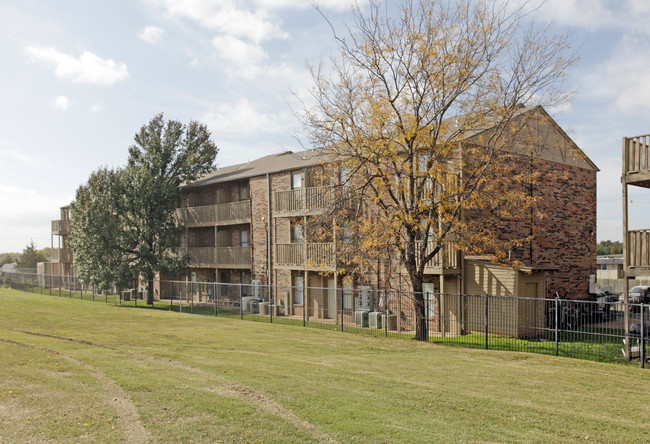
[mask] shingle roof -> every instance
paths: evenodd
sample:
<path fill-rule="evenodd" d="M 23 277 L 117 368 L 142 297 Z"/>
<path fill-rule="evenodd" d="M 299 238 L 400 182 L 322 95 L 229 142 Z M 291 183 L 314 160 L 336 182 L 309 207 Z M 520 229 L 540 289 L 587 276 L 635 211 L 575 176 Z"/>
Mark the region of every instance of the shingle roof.
<path fill-rule="evenodd" d="M 216 169 L 197 180 L 184 186 L 184 188 L 190 188 L 259 176 L 269 173 L 292 170 L 316 165 L 322 162 L 326 161 L 326 156 L 319 150 L 315 149 L 296 152 L 287 151 L 282 153 L 274 154 L 262 157 L 249 162 Z"/>

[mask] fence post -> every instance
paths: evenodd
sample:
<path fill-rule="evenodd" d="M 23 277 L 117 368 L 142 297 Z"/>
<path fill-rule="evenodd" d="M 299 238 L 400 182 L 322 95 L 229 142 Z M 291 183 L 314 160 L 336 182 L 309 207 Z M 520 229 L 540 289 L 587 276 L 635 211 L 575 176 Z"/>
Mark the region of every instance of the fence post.
<path fill-rule="evenodd" d="M 243 320 L 243 298 L 242 285 L 240 282 L 239 287 L 240 306 L 240 319 Z"/>
<path fill-rule="evenodd" d="M 644 329 L 645 313 L 645 307 L 642 303 L 641 305 L 640 328 L 640 350 L 641 368 L 645 368 L 645 362 L 646 358 L 645 349 L 645 333 Z"/>
<path fill-rule="evenodd" d="M 190 290 L 188 294 L 188 296 L 190 299 L 190 313 L 193 314 L 194 314 L 194 303 L 193 305 L 194 293 L 193 294 L 194 287 L 193 282 L 190 282 Z"/>
<path fill-rule="evenodd" d="M 385 337 L 388 337 L 388 303 L 387 299 L 386 292 L 385 290 L 382 290 L 382 295 L 384 303 L 384 320 L 383 324 L 384 324 Z"/>
<path fill-rule="evenodd" d="M 485 297 L 485 349 L 488 350 L 488 300 L 488 296 L 487 294 L 483 297 Z"/>
<path fill-rule="evenodd" d="M 344 300 L 344 291 L 342 287 L 339 291 L 340 297 L 340 328 L 342 333 L 344 330 L 344 306 L 343 308 Z"/>
<path fill-rule="evenodd" d="M 307 284 L 306 282 L 303 283 L 302 292 L 302 297 L 303 301 L 302 302 L 302 323 L 304 328 L 306 325 L 306 313 L 307 303 L 306 305 L 307 298 L 306 293 L 307 293 L 305 289 Z"/>
<path fill-rule="evenodd" d="M 424 300 L 425 310 L 424 310 L 427 339 L 427 343 L 429 340 L 430 336 L 429 331 L 430 333 L 429 326 L 430 328 L 429 321 L 429 292 L 426 292 L 426 299 Z"/>
<path fill-rule="evenodd" d="M 559 298 L 557 294 L 556 293 L 555 304 L 554 322 L 555 346 L 555 356 L 559 356 Z"/>
<path fill-rule="evenodd" d="M 217 290 L 216 283 L 213 283 L 213 294 L 214 312 L 214 316 L 217 317 Z"/>

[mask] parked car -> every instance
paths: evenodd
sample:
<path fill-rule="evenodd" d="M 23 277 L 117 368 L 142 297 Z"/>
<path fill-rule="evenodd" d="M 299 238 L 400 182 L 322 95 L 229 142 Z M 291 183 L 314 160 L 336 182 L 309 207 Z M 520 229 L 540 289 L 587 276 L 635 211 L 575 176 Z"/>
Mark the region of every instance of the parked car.
<path fill-rule="evenodd" d="M 641 286 L 636 286 L 630 289 L 628 295 L 628 303 L 643 303 L 645 304 L 650 303 L 650 286 L 645 285 Z M 618 299 L 619 302 L 624 302 L 624 294 L 621 294 Z"/>

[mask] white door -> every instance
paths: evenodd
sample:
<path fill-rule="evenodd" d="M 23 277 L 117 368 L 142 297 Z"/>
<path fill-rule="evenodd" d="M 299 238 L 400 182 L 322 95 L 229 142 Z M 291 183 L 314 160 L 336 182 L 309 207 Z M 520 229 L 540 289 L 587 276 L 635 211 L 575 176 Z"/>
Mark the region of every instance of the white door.
<path fill-rule="evenodd" d="M 304 294 L 304 278 L 301 276 L 294 276 L 294 304 L 302 305 L 304 300 L 303 296 Z"/>
<path fill-rule="evenodd" d="M 327 279 L 328 304 L 326 318 L 331 319 L 336 318 L 336 296 L 335 279 Z"/>
<path fill-rule="evenodd" d="M 435 301 L 435 297 L 434 292 L 435 292 L 435 288 L 433 283 L 423 283 L 422 286 L 423 294 L 423 298 L 425 303 L 425 307 L 427 310 L 427 317 L 433 318 L 436 311 Z"/>

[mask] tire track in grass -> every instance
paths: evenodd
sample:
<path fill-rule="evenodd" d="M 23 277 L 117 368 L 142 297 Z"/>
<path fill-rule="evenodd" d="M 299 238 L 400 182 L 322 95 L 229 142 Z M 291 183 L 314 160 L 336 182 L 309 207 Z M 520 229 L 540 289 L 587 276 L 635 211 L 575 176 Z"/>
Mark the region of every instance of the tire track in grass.
<path fill-rule="evenodd" d="M 94 378 L 99 382 L 105 394 L 104 399 L 107 405 L 110 405 L 114 410 L 118 424 L 126 442 L 133 443 L 150 443 L 155 441 L 142 424 L 140 417 L 130 397 L 119 385 L 116 381 L 110 378 L 99 369 L 58 351 L 45 348 L 0 337 L 0 341 L 50 354 L 51 354 L 85 370 Z"/>
<path fill-rule="evenodd" d="M 223 396 L 248 400 L 257 405 L 264 410 L 287 421 L 298 429 L 313 433 L 322 442 L 336 442 L 324 432 L 309 422 L 300 418 L 294 413 L 274 400 L 247 386 L 207 371 L 177 361 L 148 354 L 79 339 L 52 335 L 38 332 L 21 331 L 21 333 L 66 341 L 88 346 L 112 350 L 170 365 L 182 370 L 204 377 L 212 378 L 218 383 L 217 387 L 208 388 L 209 392 Z"/>

